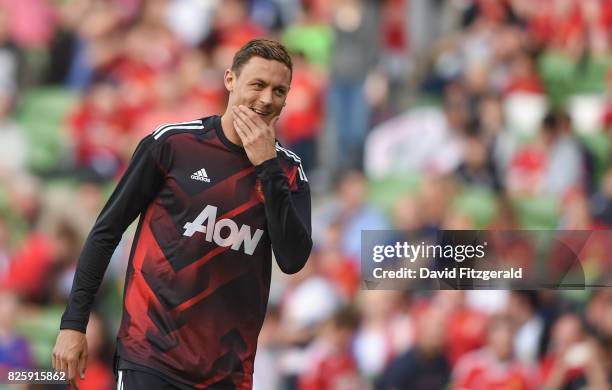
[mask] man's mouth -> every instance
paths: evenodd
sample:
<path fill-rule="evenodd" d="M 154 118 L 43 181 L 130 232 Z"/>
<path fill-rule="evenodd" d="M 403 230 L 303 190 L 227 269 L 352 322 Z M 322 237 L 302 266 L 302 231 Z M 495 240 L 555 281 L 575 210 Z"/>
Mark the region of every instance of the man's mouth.
<path fill-rule="evenodd" d="M 262 117 L 264 117 L 268 116 L 270 112 L 268 111 L 261 110 L 253 107 L 250 109 L 252 110 L 256 113 Z"/>

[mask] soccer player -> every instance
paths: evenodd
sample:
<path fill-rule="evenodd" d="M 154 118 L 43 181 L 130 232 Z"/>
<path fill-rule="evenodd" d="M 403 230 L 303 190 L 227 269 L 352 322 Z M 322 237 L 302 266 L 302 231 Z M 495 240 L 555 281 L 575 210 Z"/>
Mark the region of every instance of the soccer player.
<path fill-rule="evenodd" d="M 140 215 L 126 274 L 123 315 L 117 339 L 115 366 L 119 389 L 251 389 L 257 338 L 264 319 L 270 286 L 272 251 L 281 270 L 289 274 L 297 272 L 304 266 L 312 248 L 309 186 L 298 156 L 276 143 L 274 127 L 288 94 L 292 75 L 292 62 L 284 47 L 271 40 L 252 40 L 235 54 L 231 68 L 225 71 L 224 83 L 229 93 L 228 107 L 224 114 L 180 123 L 161 125 L 139 143 L 126 171 L 92 228 L 79 259 L 73 285 L 53 353 L 53 368 L 65 371 L 74 385 L 85 370 L 87 359 L 85 332 L 91 307 L 109 260 L 125 229 Z"/>

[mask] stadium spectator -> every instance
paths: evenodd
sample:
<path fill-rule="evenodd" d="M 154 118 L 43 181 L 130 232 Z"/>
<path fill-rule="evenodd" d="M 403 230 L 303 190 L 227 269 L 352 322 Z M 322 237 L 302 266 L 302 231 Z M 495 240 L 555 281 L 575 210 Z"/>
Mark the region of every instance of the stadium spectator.
<path fill-rule="evenodd" d="M 356 263 L 360 260 L 361 242 L 360 231 L 367 228 L 372 230 L 385 229 L 388 225 L 385 217 L 380 211 L 367 203 L 367 183 L 363 174 L 358 171 L 347 171 L 337 184 L 337 199 L 322 207 L 313 217 L 313 224 L 318 231 L 314 230 L 319 242 L 325 243 L 327 239 L 325 234 L 330 223 L 339 223 L 341 230 L 340 246 L 344 255 Z"/>
<path fill-rule="evenodd" d="M 432 306 L 438 308 L 444 312 L 446 331 L 445 355 L 450 364 L 454 364 L 465 354 L 483 346 L 486 334 L 487 316 L 480 311 L 473 308 L 469 307 L 466 301 L 465 292 L 461 291 L 444 290 L 436 293 L 432 300 Z"/>
<path fill-rule="evenodd" d="M 405 348 L 411 344 L 414 338 L 413 329 L 411 329 L 412 322 L 408 322 L 408 325 L 401 329 L 396 328 L 398 324 L 407 325 L 401 321 L 403 314 L 400 310 L 401 297 L 397 291 L 371 291 L 367 294 L 363 294 L 358 298 L 357 305 L 362 319 L 360 328 L 356 331 L 354 343 L 354 354 L 361 372 L 365 377 L 374 378 L 381 374 L 392 357 L 399 353 L 398 349 Z M 407 339 L 404 345 L 399 345 L 398 331 Z"/>
<path fill-rule="evenodd" d="M 22 127 L 12 116 L 12 107 L 14 104 L 15 98 L 12 94 L 5 90 L 0 90 L 0 176 L 14 175 L 26 171 L 30 153 L 30 144 L 25 135 Z"/>
<path fill-rule="evenodd" d="M 334 137 L 330 140 L 335 143 L 334 159 L 335 163 L 331 168 L 337 172 L 349 169 L 360 169 L 362 165 L 363 144 L 370 124 L 370 108 L 366 99 L 364 87 L 367 78 L 377 65 L 381 40 L 376 8 L 369 1 L 361 0 L 341 0 L 336 2 L 332 22 L 334 30 L 334 42 L 331 61 L 329 92 L 327 103 L 327 112 Z M 355 62 L 354 58 L 360 58 L 360 62 Z"/>
<path fill-rule="evenodd" d="M 536 389 L 534 374 L 514 357 L 513 346 L 514 331 L 511 319 L 502 315 L 494 315 L 489 321 L 487 333 L 487 343 L 483 348 L 465 355 L 458 361 L 453 370 L 453 389 L 501 389 L 510 386 L 516 389 Z"/>
<path fill-rule="evenodd" d="M 87 329 L 87 340 L 89 355 L 87 373 L 84 379 L 78 379 L 77 382 L 79 389 L 91 390 L 104 389 L 110 389 L 115 387 L 115 379 L 112 370 L 108 363 L 103 360 L 107 358 L 103 352 L 108 349 L 108 337 L 106 334 L 102 320 L 94 313 L 91 317 Z"/>
<path fill-rule="evenodd" d="M 470 134 L 465 137 L 464 142 L 464 153 L 465 157 L 463 161 L 456 170 L 456 174 L 460 182 L 467 186 L 484 188 L 488 190 L 499 192 L 502 190 L 502 184 L 500 176 L 493 162 L 492 157 L 487 148 L 487 146 L 481 136 L 476 134 Z"/>
<path fill-rule="evenodd" d="M 537 361 L 543 352 L 543 342 L 544 322 L 538 312 L 539 306 L 538 296 L 536 292 L 530 291 L 512 291 L 509 295 L 507 307 L 507 315 L 516 327 L 514 335 L 513 347 L 514 355 L 518 360 L 526 364 L 531 364 Z"/>
<path fill-rule="evenodd" d="M 612 164 L 606 170 L 602 178 L 600 189 L 594 194 L 590 200 L 590 206 L 592 214 L 598 223 L 604 226 L 608 227 L 612 226 Z"/>
<path fill-rule="evenodd" d="M 388 176 L 419 172 L 433 174 L 444 174 L 453 171 L 460 163 L 463 156 L 461 148 L 461 138 L 469 119 L 469 114 L 465 91 L 460 84 L 455 83 L 448 86 L 445 91 L 444 100 L 444 111 L 437 107 L 418 107 L 409 110 L 376 126 L 368 136 L 365 147 L 365 170 L 369 178 L 383 178 Z"/>
<path fill-rule="evenodd" d="M 338 390 L 345 389 L 364 390 L 368 388 L 359 374 L 355 360 L 351 350 L 351 343 L 353 335 L 359 324 L 358 313 L 349 307 L 338 310 L 322 329 L 318 338 L 314 340 L 307 352 L 308 360 L 308 366 L 300 377 L 298 390 Z"/>
<path fill-rule="evenodd" d="M 18 3 L 8 0 L 4 0 L 0 2 L 0 7 L 7 17 L 8 25 L 8 30 L 13 40 L 20 46 L 25 48 L 42 49 L 47 48 L 56 25 L 56 20 L 53 6 L 49 2 L 42 0 L 26 0 Z"/>
<path fill-rule="evenodd" d="M 294 151 L 301 157 L 303 166 L 307 174 L 311 172 L 316 165 L 317 151 L 317 137 L 323 127 L 323 116 L 324 100 L 323 85 L 320 79 L 320 73 L 313 68 L 300 53 L 293 56 L 294 71 L 292 79 L 291 95 L 287 99 L 283 117 L 279 120 L 278 137 L 284 141 L 284 145 Z"/>
<path fill-rule="evenodd" d="M 545 194 L 560 197 L 565 195 L 571 190 L 582 186 L 584 178 L 584 159 L 578 143 L 572 134 L 567 132 L 567 129 L 562 126 L 557 115 L 550 113 L 545 118 L 542 125 L 542 130 L 535 142 L 517 151 L 509 168 L 508 181 L 509 191 L 518 194 L 540 195 Z"/>
<path fill-rule="evenodd" d="M 27 370 L 35 368 L 34 361 L 30 344 L 26 338 L 19 334 L 16 328 L 16 321 L 20 308 L 20 298 L 18 293 L 4 287 L 0 290 L 0 372 L 6 376 L 9 371 L 22 370 Z"/>
<path fill-rule="evenodd" d="M 402 389 L 409 388 L 419 390 L 431 389 L 444 387 L 449 382 L 451 371 L 451 366 L 445 354 L 447 339 L 445 331 L 448 320 L 442 311 L 438 311 L 436 307 L 430 307 L 420 314 L 417 323 L 415 346 L 389 363 L 388 367 L 377 382 L 376 388 L 381 390 Z"/>
<path fill-rule="evenodd" d="M 70 125 L 71 139 L 75 141 L 74 150 L 74 161 L 76 169 L 84 171 L 103 179 L 113 178 L 119 171 L 122 162 L 121 147 L 125 143 L 126 117 L 119 113 L 119 97 L 117 87 L 107 82 L 98 82 L 91 85 L 88 90 L 85 98 L 68 120 Z"/>
<path fill-rule="evenodd" d="M 540 381 L 545 388 L 551 388 L 564 387 L 581 375 L 582 371 L 578 361 L 571 365 L 568 365 L 568 358 L 583 346 L 585 339 L 585 333 L 580 318 L 575 315 L 567 314 L 557 320 L 552 330 L 550 350 L 541 362 L 540 367 Z"/>
<path fill-rule="evenodd" d="M 25 61 L 23 48 L 17 44 L 13 35 L 11 35 L 11 23 L 16 19 L 11 19 L 10 11 L 6 7 L 6 0 L 4 5 L 0 5 L 0 53 L 2 53 L 0 64 L 0 88 L 3 97 L 8 98 L 11 104 L 15 103 L 13 100 L 23 87 L 25 72 Z M 7 111 L 4 103 L 2 112 L 4 117 Z"/>

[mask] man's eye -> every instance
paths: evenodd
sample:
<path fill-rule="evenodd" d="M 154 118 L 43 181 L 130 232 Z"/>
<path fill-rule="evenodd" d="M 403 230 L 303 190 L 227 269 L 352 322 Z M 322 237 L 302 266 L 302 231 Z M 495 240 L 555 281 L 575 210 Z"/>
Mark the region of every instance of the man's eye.
<path fill-rule="evenodd" d="M 253 85 L 257 88 L 263 88 L 263 84 L 261 83 L 256 83 Z"/>

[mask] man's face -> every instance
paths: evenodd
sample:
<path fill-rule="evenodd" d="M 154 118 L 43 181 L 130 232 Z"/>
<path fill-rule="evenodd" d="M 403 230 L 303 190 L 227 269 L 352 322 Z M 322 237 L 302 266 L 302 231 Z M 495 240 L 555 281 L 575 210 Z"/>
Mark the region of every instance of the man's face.
<path fill-rule="evenodd" d="M 230 93 L 228 105 L 233 106 L 244 105 L 255 111 L 268 125 L 275 116 L 279 115 L 284 105 L 289 90 L 291 78 L 290 70 L 283 63 L 273 60 L 267 60 L 260 57 L 251 57 L 248 62 L 244 64 L 238 75 L 228 69 L 225 73 L 224 79 L 225 85 Z"/>

